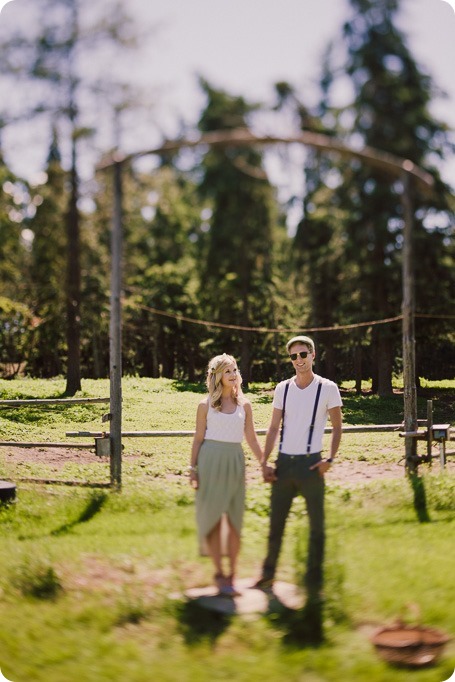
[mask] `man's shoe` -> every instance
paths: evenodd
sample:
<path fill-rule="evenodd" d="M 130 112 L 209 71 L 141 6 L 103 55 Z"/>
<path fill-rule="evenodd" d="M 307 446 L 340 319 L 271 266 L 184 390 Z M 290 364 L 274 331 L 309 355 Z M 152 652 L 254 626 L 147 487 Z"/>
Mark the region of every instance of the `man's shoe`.
<path fill-rule="evenodd" d="M 259 589 L 265 591 L 272 590 L 273 586 L 274 580 L 273 578 L 269 578 L 262 576 L 257 582 L 252 585 L 253 589 Z"/>

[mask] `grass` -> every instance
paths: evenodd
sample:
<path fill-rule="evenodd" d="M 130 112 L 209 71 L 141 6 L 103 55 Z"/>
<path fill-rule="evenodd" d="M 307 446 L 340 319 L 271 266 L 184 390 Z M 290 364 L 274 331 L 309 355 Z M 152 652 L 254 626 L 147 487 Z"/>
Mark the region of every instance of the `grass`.
<path fill-rule="evenodd" d="M 455 486 L 452 474 L 425 468 L 417 483 L 403 478 L 347 486 L 327 485 L 327 547 L 325 601 L 322 608 L 309 605 L 297 612 L 281 611 L 255 617 L 229 617 L 203 610 L 180 596 L 185 588 L 211 583 L 212 570 L 209 561 L 197 555 L 193 493 L 184 474 L 189 458 L 190 438 L 149 439 L 125 439 L 122 492 L 19 483 L 16 503 L 0 506 L 0 668 L 5 677 L 15 682 L 110 681 L 143 682 L 151 677 L 165 682 L 207 680 L 318 682 L 409 681 L 426 682 L 449 679 L 455 667 L 455 647 L 452 641 L 437 666 L 412 671 L 388 666 L 377 657 L 368 638 L 376 626 L 399 619 L 436 626 L 455 636 L 452 553 L 454 532 Z M 130 378 L 124 381 L 124 428 L 130 430 L 192 430 L 200 391 L 173 381 Z M 64 440 L 65 430 L 99 430 L 106 405 L 0 411 L 1 439 Z M 259 571 L 267 534 L 268 490 L 258 479 L 251 455 L 247 450 L 249 480 L 239 577 L 254 578 Z M 403 443 L 395 433 L 345 435 L 340 456 L 347 461 L 396 462 L 403 454 Z M 307 529 L 304 504 L 299 498 L 294 504 L 288 524 L 278 578 L 299 582 L 306 553 Z M 344 395 L 346 423 L 399 423 L 403 401 L 399 394 L 383 401 L 371 395 L 357 396 L 348 391 Z M 94 480 L 109 469 L 105 461 L 88 465 L 82 460 L 64 466 L 28 461 L 26 474 Z M 64 380 L 48 381 L 20 380 L 0 383 L 2 397 L 57 397 L 64 390 Z M 447 386 L 424 386 L 435 402 L 435 421 L 452 421 L 453 382 Z M 257 428 L 266 428 L 271 411 L 270 387 L 254 386 L 251 394 Z M 4 447 L 0 452 L 0 476 L 17 478 L 25 468 Z M 108 395 L 107 381 L 83 381 L 83 395 L 95 397 Z M 424 395 L 419 417 L 426 414 Z M 426 516 L 418 509 L 424 503 Z"/>

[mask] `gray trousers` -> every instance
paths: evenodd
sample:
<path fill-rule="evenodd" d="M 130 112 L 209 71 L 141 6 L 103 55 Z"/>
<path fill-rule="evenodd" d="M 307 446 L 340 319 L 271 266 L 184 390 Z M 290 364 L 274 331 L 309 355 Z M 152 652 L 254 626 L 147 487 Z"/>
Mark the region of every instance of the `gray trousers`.
<path fill-rule="evenodd" d="M 311 589 L 317 589 L 322 586 L 325 537 L 324 508 L 324 478 L 317 470 L 311 471 L 309 467 L 321 460 L 321 453 L 313 453 L 309 455 L 290 455 L 279 453 L 276 463 L 276 470 L 277 480 L 272 484 L 271 493 L 270 524 L 269 528 L 267 556 L 264 561 L 262 574 L 264 578 L 274 578 L 280 552 L 286 523 L 293 499 L 300 494 L 304 497 L 309 521 L 309 535 L 305 582 L 306 586 Z"/>

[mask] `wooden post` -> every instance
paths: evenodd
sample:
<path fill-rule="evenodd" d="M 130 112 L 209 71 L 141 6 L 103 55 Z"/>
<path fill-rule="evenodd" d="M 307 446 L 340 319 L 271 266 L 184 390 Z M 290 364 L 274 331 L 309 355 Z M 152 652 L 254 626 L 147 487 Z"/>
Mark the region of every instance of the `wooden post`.
<path fill-rule="evenodd" d="M 114 211 L 111 238 L 111 285 L 110 338 L 110 437 L 111 444 L 110 459 L 110 469 L 111 485 L 121 489 L 122 450 L 122 388 L 121 384 L 122 368 L 121 299 L 121 292 L 122 224 L 122 163 L 117 161 L 113 167 Z"/>
<path fill-rule="evenodd" d="M 413 210 L 411 194 L 412 187 L 410 175 L 404 164 L 404 170 L 402 176 L 403 187 L 402 200 L 404 224 L 403 231 L 402 280 L 403 295 L 402 308 L 403 319 L 402 325 L 403 364 L 404 400 L 404 422 L 405 432 L 410 433 L 417 430 L 417 395 L 415 377 L 415 340 L 414 317 L 415 310 L 414 291 L 413 241 L 412 237 L 413 227 Z M 417 439 L 410 437 L 405 437 L 405 466 L 408 473 L 415 473 L 417 469 L 415 457 L 417 453 Z"/>
<path fill-rule="evenodd" d="M 445 444 L 445 439 L 442 439 L 439 444 L 440 460 L 440 466 L 442 470 L 444 470 L 446 461 Z"/>
<path fill-rule="evenodd" d="M 432 449 L 433 427 L 433 400 L 427 400 L 427 454 L 428 462 L 431 467 L 432 461 Z"/>

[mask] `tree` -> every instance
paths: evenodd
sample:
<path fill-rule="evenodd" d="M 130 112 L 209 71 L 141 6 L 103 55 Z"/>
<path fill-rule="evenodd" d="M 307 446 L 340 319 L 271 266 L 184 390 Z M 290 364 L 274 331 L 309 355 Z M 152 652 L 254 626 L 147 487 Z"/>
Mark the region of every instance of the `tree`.
<path fill-rule="evenodd" d="M 207 259 L 201 270 L 201 295 L 208 319 L 247 327 L 263 325 L 273 320 L 272 268 L 274 243 L 274 229 L 278 223 L 278 215 L 274 193 L 263 168 L 262 153 L 256 148 L 209 149 L 201 163 L 202 180 L 200 186 L 202 196 L 211 200 L 212 213 L 207 234 Z M 199 129 L 204 132 L 246 127 L 248 116 L 257 106 L 215 88 L 201 78 L 201 86 L 207 98 L 207 103 L 199 122 Z M 251 377 L 251 353 L 253 344 L 259 342 L 248 332 L 241 332 L 239 353 L 242 376 L 246 385 Z M 237 351 L 236 335 L 226 331 L 218 334 L 216 352 L 222 349 Z"/>
<path fill-rule="evenodd" d="M 33 344 L 34 331 L 37 321 L 29 305 L 25 303 L 28 289 L 30 262 L 30 251 L 33 235 L 30 229 L 30 219 L 35 207 L 33 193 L 28 183 L 12 173 L 6 164 L 0 148 L 0 322 L 0 365 L 2 374 L 9 378 L 25 370 Z"/>
<path fill-rule="evenodd" d="M 170 317 L 157 315 L 146 309 L 153 308 L 192 318 L 201 317 L 201 308 L 198 303 L 196 293 L 197 289 L 199 265 L 197 257 L 201 221 L 202 205 L 193 179 L 180 172 L 170 164 L 164 163 L 149 180 L 149 197 L 150 221 L 143 222 L 141 229 L 137 230 L 131 242 L 130 253 L 130 268 L 136 262 L 136 276 L 128 278 L 135 290 L 141 289 L 142 310 L 140 315 L 149 323 L 141 326 L 144 334 L 151 327 L 153 331 L 149 342 L 138 347 L 138 358 L 144 370 L 156 376 L 187 378 L 193 382 L 201 365 L 200 343 L 204 340 L 204 330 L 200 326 L 188 325 Z"/>
<path fill-rule="evenodd" d="M 350 110 L 354 118 L 353 132 L 367 145 L 409 159 L 424 167 L 433 158 L 443 156 L 449 149 L 446 127 L 429 114 L 429 104 L 435 92 L 431 79 L 419 69 L 407 47 L 405 37 L 395 26 L 394 20 L 399 7 L 399 0 L 350 0 L 354 15 L 344 26 L 344 34 L 348 50 L 347 73 L 350 77 L 354 88 L 354 100 Z M 384 174 L 351 164 L 351 173 L 340 192 L 344 192 L 351 207 L 351 217 L 347 224 L 349 242 L 359 266 L 359 284 L 361 305 L 375 312 L 378 317 L 394 316 L 400 309 L 401 297 L 401 236 L 404 217 L 400 195 L 402 190 L 400 183 L 393 183 Z M 399 338 L 392 328 L 383 325 L 373 328 L 374 355 L 376 360 L 373 376 L 374 387 L 382 396 L 391 393 L 394 359 Z M 414 195 L 415 209 L 415 239 L 430 246 L 423 218 L 429 201 Z M 434 205 L 449 208 L 439 180 L 439 193 L 431 199 Z M 431 271 L 420 269 L 419 276 L 431 281 Z M 440 178 L 434 166 L 432 171 L 436 179 Z"/>
<path fill-rule="evenodd" d="M 41 377 L 52 377 L 63 373 L 64 367 L 63 359 L 66 355 L 64 327 L 61 322 L 65 319 L 65 272 L 66 232 L 63 218 L 67 199 L 66 180 L 67 174 L 62 167 L 56 129 L 54 130 L 46 167 L 46 183 L 36 188 L 36 199 L 37 207 L 36 214 L 29 224 L 33 234 L 30 252 L 30 283 L 27 297 L 39 322 L 35 335 L 35 341 L 27 368 L 27 373 Z"/>
<path fill-rule="evenodd" d="M 30 347 L 33 341 L 33 337 L 35 322 L 33 315 L 29 308 L 23 304 L 0 295 L 0 366 L 2 375 L 6 378 L 12 378 L 18 374 L 26 363 Z"/>
<path fill-rule="evenodd" d="M 123 265 L 123 277 L 125 294 L 123 321 L 123 367 L 126 373 L 157 377 L 162 376 L 194 379 L 205 359 L 201 362 L 199 344 L 205 337 L 201 326 L 183 324 L 172 318 L 173 314 L 194 318 L 201 317 L 196 294 L 198 279 L 198 264 L 195 258 L 199 250 L 198 239 L 203 232 L 200 228 L 202 207 L 194 181 L 190 175 L 180 172 L 170 163 L 164 163 L 151 175 L 137 170 L 134 165 L 124 164 L 122 173 L 124 242 Z M 100 171 L 97 175 L 96 209 L 89 219 L 92 246 L 85 251 L 91 254 L 91 280 L 98 293 L 92 297 L 93 303 L 91 310 L 98 311 L 98 319 L 91 320 L 91 331 L 101 328 L 105 308 L 102 279 L 107 251 L 112 202 L 112 180 L 110 171 Z M 157 314 L 154 309 L 170 313 L 166 316 Z"/>
<path fill-rule="evenodd" d="M 401 273 L 402 234 L 404 220 L 401 183 L 393 181 L 387 173 L 375 170 L 357 160 L 345 161 L 320 158 L 317 153 L 308 153 L 306 165 L 307 193 L 304 202 L 304 217 L 296 234 L 297 264 L 307 264 L 306 286 L 312 289 L 315 282 L 325 287 L 321 294 L 311 298 L 312 321 L 318 324 L 333 325 L 333 310 L 340 322 L 362 322 L 369 319 L 393 317 L 400 312 L 402 292 Z M 420 166 L 428 166 L 451 149 L 445 125 L 433 119 L 429 112 L 429 103 L 436 92 L 430 78 L 418 68 L 408 50 L 404 36 L 395 28 L 394 20 L 398 7 L 398 0 L 351 0 L 354 16 L 343 26 L 348 55 L 342 77 L 349 76 L 353 89 L 353 100 L 349 106 L 341 108 L 331 104 L 331 92 L 341 71 L 329 66 L 330 52 L 324 61 L 321 79 L 321 101 L 314 111 L 308 112 L 288 84 L 280 84 L 278 90 L 282 103 L 292 101 L 303 127 L 326 133 L 332 126 L 332 133 L 348 144 L 363 144 L 411 160 Z M 430 285 L 435 268 L 430 243 L 438 244 L 439 269 L 451 261 L 447 247 L 450 234 L 450 193 L 441 181 L 434 165 L 431 170 L 436 182 L 436 190 L 431 198 L 414 194 L 415 215 L 414 236 L 417 254 L 421 254 L 424 268 L 419 266 L 418 292 L 424 288 L 427 305 L 435 307 L 434 287 Z M 330 347 L 339 344 L 338 358 L 346 360 L 346 350 L 352 349 L 357 389 L 361 390 L 362 356 L 367 341 L 372 346 L 370 370 L 375 391 L 384 396 L 392 392 L 392 373 L 400 367 L 395 361 L 400 354 L 401 338 L 398 325 L 372 326 L 368 335 L 361 329 L 338 339 L 333 332 Z M 427 212 L 431 209 L 439 214 L 438 226 L 431 220 L 433 236 L 428 230 Z M 333 371 L 333 363 L 328 363 L 328 375 Z M 453 283 L 453 275 L 445 273 Z"/>
<path fill-rule="evenodd" d="M 66 394 L 72 395 L 81 388 L 80 348 L 81 320 L 81 285 L 80 242 L 81 220 L 78 203 L 80 197 L 79 158 L 81 141 L 94 132 L 93 127 L 83 124 L 83 109 L 92 108 L 98 87 L 97 70 L 93 68 L 97 47 L 109 44 L 119 48 L 132 46 L 131 22 L 125 14 L 121 2 L 111 8 L 108 18 L 97 19 L 91 23 L 80 20 L 85 8 L 93 8 L 93 4 L 83 0 L 41 0 L 33 3 L 21 1 L 21 11 L 33 13 L 39 10 L 40 20 L 37 24 L 40 28 L 38 33 L 33 34 L 22 26 L 2 42 L 2 65 L 4 73 L 15 76 L 16 85 L 27 85 L 32 105 L 27 104 L 18 115 L 23 118 L 30 118 L 46 114 L 64 130 L 69 150 L 69 174 L 70 188 L 66 213 L 67 247 L 66 304 L 67 358 L 67 375 Z M 87 61 L 90 52 L 92 59 Z"/>
<path fill-rule="evenodd" d="M 342 244 L 339 227 L 344 218 L 334 187 L 339 181 L 339 174 L 333 165 L 332 160 L 309 148 L 306 155 L 304 170 L 305 178 L 305 195 L 303 201 L 303 216 L 297 227 L 293 242 L 292 259 L 297 297 L 303 303 L 306 310 L 305 318 L 309 327 L 328 327 L 337 323 L 340 311 L 340 293 Z M 301 100 L 292 86 L 285 82 L 280 82 L 275 85 L 278 101 L 276 109 L 291 108 L 297 115 L 301 130 L 333 135 L 336 133 L 336 126 L 329 130 L 324 126 L 324 118 L 328 109 L 327 94 L 332 81 L 328 60 L 330 55 L 330 49 L 323 62 L 323 75 L 320 83 L 322 96 L 318 105 L 311 111 Z M 334 334 L 325 337 L 325 344 L 320 343 L 319 335 L 316 331 L 315 337 L 318 347 L 324 349 L 318 357 L 318 362 L 324 375 L 334 379 L 339 375 L 336 368 L 335 353 L 336 338 Z"/>

